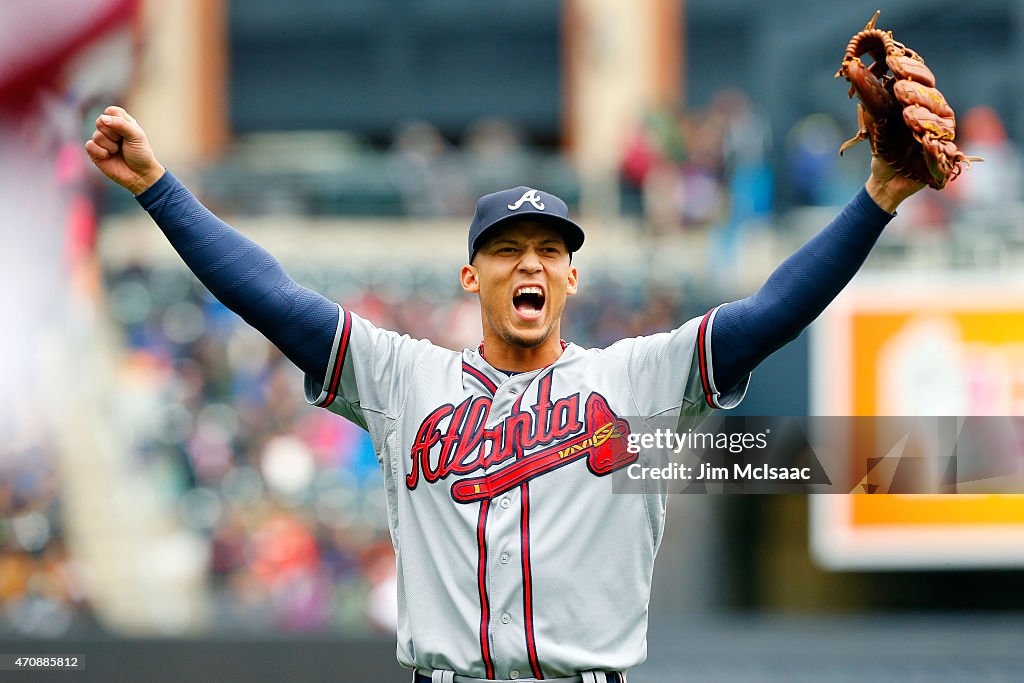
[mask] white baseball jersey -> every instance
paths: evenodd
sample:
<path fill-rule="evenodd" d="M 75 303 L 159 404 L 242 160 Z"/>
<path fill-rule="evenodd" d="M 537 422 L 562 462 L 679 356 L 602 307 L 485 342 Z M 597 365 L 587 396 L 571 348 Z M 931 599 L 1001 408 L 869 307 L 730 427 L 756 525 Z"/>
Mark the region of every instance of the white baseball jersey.
<path fill-rule="evenodd" d="M 747 381 L 726 396 L 716 390 L 708 345 L 716 309 L 670 332 L 623 340 L 604 349 L 584 349 L 568 343 L 559 359 L 546 368 L 510 376 L 492 367 L 478 349 L 456 352 L 380 329 L 343 308 L 326 378 L 305 377 L 306 398 L 368 429 L 382 468 L 398 574 L 398 659 L 403 665 L 428 670 L 440 669 L 478 678 L 558 677 L 590 670 L 623 671 L 645 660 L 647 619 L 654 560 L 661 539 L 667 504 L 665 488 L 652 480 L 648 495 L 613 494 L 610 473 L 643 457 L 625 451 L 626 417 L 700 416 L 715 407 L 732 407 L 741 400 Z"/>

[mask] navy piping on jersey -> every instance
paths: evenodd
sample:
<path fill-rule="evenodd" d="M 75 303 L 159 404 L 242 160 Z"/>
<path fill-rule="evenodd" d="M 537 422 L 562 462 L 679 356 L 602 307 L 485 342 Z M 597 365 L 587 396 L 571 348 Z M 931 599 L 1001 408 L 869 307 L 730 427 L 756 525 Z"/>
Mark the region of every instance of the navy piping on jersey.
<path fill-rule="evenodd" d="M 544 679 L 540 667 L 534 630 L 533 609 L 532 574 L 530 543 L 530 515 L 529 482 L 524 482 L 521 486 L 521 499 L 522 503 L 521 518 L 521 553 L 523 580 L 524 619 L 524 631 L 528 656 L 533 674 L 536 679 Z"/>
<path fill-rule="evenodd" d="M 486 499 L 481 502 L 477 528 L 478 556 L 478 589 L 480 601 L 480 638 L 481 656 L 485 666 L 486 678 L 491 679 L 495 678 L 493 662 L 490 649 L 489 636 L 490 609 L 487 587 L 487 556 L 486 525 L 490 501 Z"/>
<path fill-rule="evenodd" d="M 493 396 L 497 390 L 497 385 L 488 377 L 482 371 L 463 361 L 462 367 L 464 372 L 472 376 L 484 386 L 489 392 Z"/>

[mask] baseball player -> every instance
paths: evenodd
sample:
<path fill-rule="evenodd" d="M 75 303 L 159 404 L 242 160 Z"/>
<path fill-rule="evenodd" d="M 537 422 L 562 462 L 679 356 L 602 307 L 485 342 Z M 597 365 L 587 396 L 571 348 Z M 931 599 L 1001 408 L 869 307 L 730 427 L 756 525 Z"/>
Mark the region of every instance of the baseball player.
<path fill-rule="evenodd" d="M 875 158 L 868 183 L 827 227 L 787 260 L 755 295 L 714 308 L 669 332 L 622 340 L 604 349 L 585 349 L 562 339 L 561 317 L 566 300 L 578 291 L 578 274 L 571 258 L 584 242 L 584 230 L 569 218 L 565 202 L 541 190 L 521 187 L 481 197 L 469 227 L 467 262 L 459 272 L 462 289 L 479 297 L 484 337 L 479 347 L 456 352 L 386 330 L 292 281 L 270 254 L 211 214 L 157 160 L 140 125 L 119 106 L 106 109 L 85 149 L 98 169 L 136 196 L 192 271 L 225 304 L 277 345 L 305 374 L 306 399 L 368 429 L 381 464 L 398 573 L 398 659 L 418 681 L 472 682 L 480 680 L 625 681 L 625 671 L 644 661 L 653 563 L 662 535 L 668 496 L 660 489 L 649 495 L 611 495 L 610 474 L 642 456 L 627 453 L 623 439 L 629 428 L 622 416 L 698 416 L 740 403 L 755 365 L 795 336 L 820 313 L 858 269 L 898 204 L 920 188 Z"/>

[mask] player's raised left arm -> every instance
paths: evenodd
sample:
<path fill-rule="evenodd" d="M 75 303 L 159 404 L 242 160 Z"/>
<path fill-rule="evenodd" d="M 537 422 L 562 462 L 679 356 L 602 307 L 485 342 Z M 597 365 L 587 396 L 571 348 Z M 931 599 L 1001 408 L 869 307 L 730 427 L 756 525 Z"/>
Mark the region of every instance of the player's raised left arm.
<path fill-rule="evenodd" d="M 896 173 L 881 158 L 873 157 L 870 179 L 833 221 L 780 265 L 757 292 L 747 298 L 724 305 L 717 311 L 711 333 L 714 382 L 725 391 L 735 386 L 763 360 L 800 334 L 828 305 L 856 274 L 899 204 L 925 186 Z"/>

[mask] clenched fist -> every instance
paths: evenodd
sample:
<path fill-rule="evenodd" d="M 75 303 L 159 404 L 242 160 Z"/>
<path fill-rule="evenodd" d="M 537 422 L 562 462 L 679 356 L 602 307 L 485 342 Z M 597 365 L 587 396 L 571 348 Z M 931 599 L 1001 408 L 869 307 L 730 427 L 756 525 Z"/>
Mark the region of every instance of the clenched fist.
<path fill-rule="evenodd" d="M 154 184 L 163 174 L 165 169 L 157 160 L 143 130 L 135 119 L 120 107 L 110 105 L 96 121 L 96 128 L 90 140 L 85 143 L 85 148 L 92 162 L 109 178 L 137 196 Z"/>

